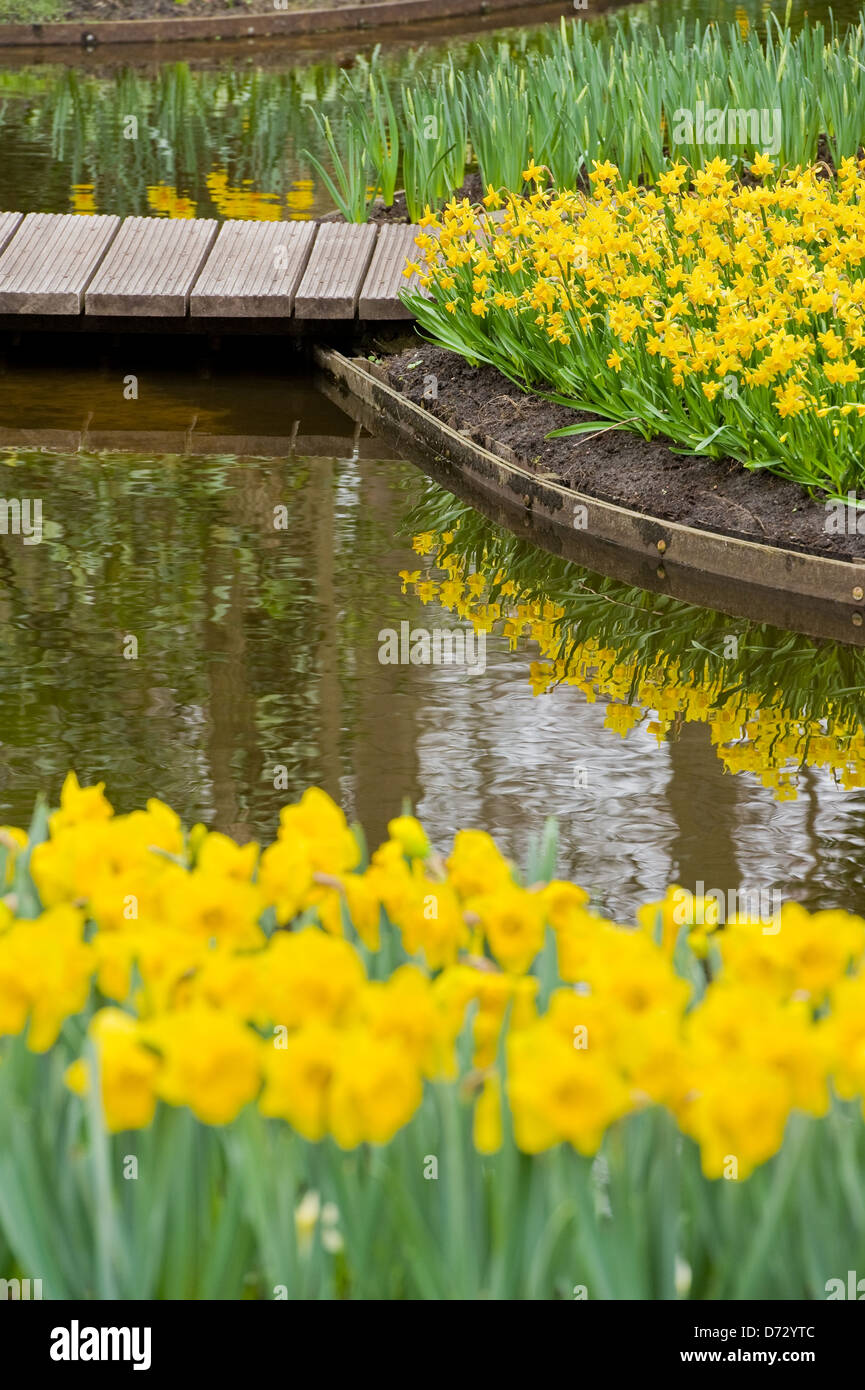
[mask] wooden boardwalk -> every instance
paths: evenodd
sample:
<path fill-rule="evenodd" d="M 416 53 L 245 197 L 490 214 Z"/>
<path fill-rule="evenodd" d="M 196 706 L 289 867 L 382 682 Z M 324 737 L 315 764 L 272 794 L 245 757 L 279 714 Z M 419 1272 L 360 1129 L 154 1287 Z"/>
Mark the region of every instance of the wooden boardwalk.
<path fill-rule="evenodd" d="M 220 320 L 237 328 L 260 323 L 263 330 L 292 323 L 303 329 L 319 322 L 405 320 L 412 318 L 398 297 L 406 289 L 418 289 L 417 276 L 404 277 L 405 262 L 418 256 L 414 241 L 418 228 L 405 225 L 347 224 L 336 222 L 277 222 L 192 220 L 116 216 L 1 212 L 0 217 L 0 319 L 27 322 L 50 320 L 49 327 L 107 326 L 126 320 L 167 320 L 166 327 L 207 327 Z"/>

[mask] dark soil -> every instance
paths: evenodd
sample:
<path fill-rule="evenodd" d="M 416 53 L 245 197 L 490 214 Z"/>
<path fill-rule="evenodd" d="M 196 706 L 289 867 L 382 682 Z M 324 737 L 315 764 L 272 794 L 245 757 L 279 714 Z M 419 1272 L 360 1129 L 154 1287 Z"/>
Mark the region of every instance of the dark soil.
<path fill-rule="evenodd" d="M 395 196 L 393 205 L 388 207 L 378 204 L 374 207 L 368 220 L 375 223 L 406 223 L 410 222 L 404 192 L 398 191 Z M 446 198 L 438 210 L 453 199 L 468 198 L 470 202 L 478 202 L 483 194 L 482 180 L 478 173 L 470 173 L 466 178 L 462 186 Z"/>
<path fill-rule="evenodd" d="M 404 191 L 397 191 L 392 205 L 386 207 L 379 198 L 373 206 L 367 220 L 376 224 L 410 224 Z M 436 211 L 440 213 L 444 206 L 454 198 L 459 199 L 468 198 L 470 202 L 478 202 L 483 193 L 482 181 L 478 173 L 470 173 L 460 188 L 446 197 Z M 326 215 L 325 220 L 344 221 L 342 213 L 337 210 Z"/>
<path fill-rule="evenodd" d="M 408 224 L 410 220 L 408 213 L 404 192 L 396 192 L 393 205 L 387 207 L 380 203 L 376 203 L 370 213 L 368 220 L 373 223 L 380 224 Z"/>
<path fill-rule="evenodd" d="M 647 441 L 623 429 L 608 429 L 599 435 L 547 440 L 549 431 L 597 416 L 559 406 L 522 391 L 490 366 L 472 367 L 455 354 L 421 341 L 385 362 L 389 384 L 451 426 L 497 452 L 490 440 L 501 446 L 504 457 L 552 481 L 639 512 L 736 537 L 843 559 L 865 558 L 865 536 L 826 533 L 826 505 L 796 485 L 766 472 L 750 472 L 732 458 L 714 459 L 676 454 L 662 440 Z M 424 377 L 433 374 L 438 380 L 438 400 L 423 400 Z M 599 431 L 610 422 L 598 420 Z"/>
<path fill-rule="evenodd" d="M 96 22 L 100 20 L 137 20 L 172 17 L 183 18 L 238 14 L 274 14 L 274 0 L 187 0 L 182 5 L 175 0 L 68 0 L 65 5 L 61 2 L 58 7 L 57 20 Z M 356 4 L 372 3 L 372 0 L 288 0 L 287 11 L 301 11 L 306 9 L 341 8 Z M 22 4 L 22 15 L 27 5 Z"/>

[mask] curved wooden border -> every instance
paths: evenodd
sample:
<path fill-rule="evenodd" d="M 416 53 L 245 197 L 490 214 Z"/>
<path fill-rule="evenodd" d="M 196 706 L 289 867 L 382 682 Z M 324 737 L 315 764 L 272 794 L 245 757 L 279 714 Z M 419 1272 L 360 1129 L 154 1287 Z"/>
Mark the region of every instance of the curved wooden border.
<path fill-rule="evenodd" d="M 414 446 L 433 461 L 432 475 L 442 475 L 468 500 L 481 493 L 499 506 L 508 526 L 563 557 L 643 587 L 705 606 L 815 636 L 865 646 L 865 562 L 843 561 L 731 537 L 629 510 L 541 479 L 454 430 L 380 379 L 369 363 L 317 346 L 313 357 L 321 372 L 368 411 L 364 423 L 410 448 Z M 574 528 L 577 507 L 586 508 L 586 527 Z"/>
<path fill-rule="evenodd" d="M 146 20 L 57 21 L 40 24 L 0 24 L 0 47 L 83 46 L 249 38 L 304 37 L 310 35 L 402 25 L 501 12 L 504 23 L 511 15 L 513 24 L 537 22 L 517 0 L 374 0 L 370 3 L 302 11 L 194 17 L 162 17 Z M 565 14 L 572 8 L 568 3 L 542 2 L 540 8 L 559 9 Z"/>

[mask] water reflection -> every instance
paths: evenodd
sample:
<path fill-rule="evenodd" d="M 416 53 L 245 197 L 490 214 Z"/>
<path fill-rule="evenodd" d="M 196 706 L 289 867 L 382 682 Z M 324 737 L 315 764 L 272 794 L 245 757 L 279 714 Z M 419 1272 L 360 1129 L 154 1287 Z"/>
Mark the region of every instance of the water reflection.
<path fill-rule="evenodd" d="M 390 540 L 412 479 L 409 469 L 376 460 L 191 458 L 78 453 L 72 457 L 23 451 L 3 455 L 3 492 L 43 499 L 43 544 L 26 548 L 17 536 L 0 537 L 0 661 L 1 790 L 11 820 L 24 818 L 40 783 L 56 789 L 62 766 L 74 763 L 91 775 L 106 776 L 126 806 L 155 788 L 189 817 L 201 817 L 243 836 L 272 829 L 280 798 L 273 786 L 280 768 L 290 794 L 315 781 L 337 791 L 344 752 L 365 741 L 357 729 L 371 700 L 386 699 L 388 692 L 376 678 L 374 629 L 388 603 L 380 567 L 399 558 Z M 369 797 L 398 810 L 405 787 L 370 767 L 368 788 L 360 757 L 356 797 L 367 813 Z M 136 659 L 126 659 L 130 636 L 138 643 Z"/>
<path fill-rule="evenodd" d="M 438 593 L 418 596 L 415 581 L 398 579 L 432 565 L 410 548 L 413 533 L 452 525 L 456 503 L 293 376 L 260 391 L 252 378 L 173 372 L 162 383 L 144 374 L 139 401 L 120 404 L 119 378 L 110 367 L 105 376 L 70 373 L 65 397 L 55 375 L 11 370 L 0 381 L 0 414 L 6 430 L 26 429 L 24 444 L 0 453 L 1 496 L 42 498 L 45 536 L 39 546 L 0 534 L 0 821 L 26 823 L 39 790 L 56 797 L 66 768 L 106 781 L 120 810 L 160 793 L 190 820 L 200 818 L 242 837 L 273 835 L 279 806 L 314 782 L 327 787 L 377 842 L 407 797 L 443 847 L 459 825 L 487 826 L 518 860 L 547 815 L 560 817 L 563 869 L 623 916 L 671 882 L 777 887 L 814 905 L 865 907 L 862 883 L 863 799 L 834 740 L 843 730 L 854 769 L 861 758 L 861 652 L 779 634 L 601 580 L 514 539 L 460 506 L 461 551 L 479 572 L 497 568 L 528 597 L 565 607 L 578 637 L 614 654 L 614 692 L 561 682 L 542 697 L 531 692 L 537 645 L 508 636 L 498 618 L 486 642 L 486 672 L 472 677 L 456 666 L 387 665 L 378 658 L 384 628 L 452 628 L 461 621 Z M 677 661 L 679 684 L 709 660 L 708 676 L 689 689 L 693 709 L 717 696 L 725 634 L 737 633 L 742 669 L 730 696 L 741 702 L 758 690 L 773 710 L 794 709 L 823 724 L 799 762 L 795 800 L 777 801 L 778 786 L 793 782 L 793 766 L 779 761 L 785 733 L 758 746 L 773 775 L 765 787 L 755 771 L 729 772 L 733 733 L 673 706 L 648 711 L 644 677 L 624 692 L 636 657 L 650 670 Z M 159 420 L 189 422 L 210 439 L 284 438 L 288 419 L 318 456 L 241 457 L 226 453 L 117 451 L 125 408 L 138 438 Z M 113 452 L 38 450 L 28 441 L 35 431 L 77 429 L 78 411 L 113 438 Z M 626 738 L 611 727 L 610 694 L 640 715 Z M 129 635 L 138 639 L 137 660 L 123 657 Z M 829 739 L 822 762 L 815 741 Z"/>
<path fill-rule="evenodd" d="M 438 615 L 489 633 L 510 650 L 509 676 L 518 670 L 525 684 L 521 728 L 500 740 L 495 697 L 488 706 L 492 727 L 483 732 L 500 752 L 481 801 L 486 822 L 497 798 L 500 833 L 539 780 L 555 787 L 570 868 L 583 883 L 605 882 L 607 895 L 628 910 L 644 885 L 661 891 L 665 880 L 774 887 L 811 903 L 863 903 L 861 867 L 865 774 L 862 696 L 865 652 L 833 643 L 818 642 L 633 589 L 538 550 L 433 489 L 413 517 L 415 561 L 401 573 L 402 586 Z M 460 710 L 450 712 L 459 729 Z"/>
<path fill-rule="evenodd" d="M 802 770 L 820 767 L 844 790 L 865 786 L 865 737 L 860 719 L 860 701 L 865 655 L 861 649 L 825 644 L 751 623 L 735 623 L 724 615 L 602 579 L 501 532 L 490 531 L 468 507 L 448 503 L 443 527 L 416 534 L 412 546 L 421 557 L 433 555 L 431 571 L 402 571 L 402 582 L 427 604 L 434 598 L 481 633 L 499 626 L 514 650 L 527 641 L 540 653 L 529 669 L 533 694 L 542 695 L 564 686 L 577 687 L 591 704 L 601 697 L 606 707 L 605 728 L 624 738 L 642 726 L 659 744 L 677 737 L 685 724 L 706 724 L 717 756 L 727 772 L 752 774 L 779 800 L 796 800 Z"/>
<path fill-rule="evenodd" d="M 333 210 L 327 190 L 317 182 L 307 149 L 329 166 L 328 152 L 312 113 L 328 115 L 338 133 L 344 112 L 339 74 L 373 56 L 370 43 L 364 55 L 312 61 L 289 48 L 278 63 L 249 58 L 212 66 L 212 60 L 163 61 L 137 67 L 132 53 L 122 66 L 104 69 L 42 63 L 0 69 L 0 207 L 33 211 L 220 218 L 307 219 Z M 377 59 L 388 77 L 409 79 L 452 57 L 460 68 L 470 68 L 479 50 L 468 39 L 381 52 Z M 529 47 L 540 41 L 541 30 L 523 31 L 518 42 Z"/>

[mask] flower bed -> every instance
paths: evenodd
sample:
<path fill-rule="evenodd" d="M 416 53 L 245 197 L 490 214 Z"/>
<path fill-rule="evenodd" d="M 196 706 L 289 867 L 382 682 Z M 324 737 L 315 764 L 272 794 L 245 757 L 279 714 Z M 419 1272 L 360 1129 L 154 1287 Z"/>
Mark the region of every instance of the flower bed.
<path fill-rule="evenodd" d="M 860 561 L 865 557 L 865 521 L 855 507 L 841 509 L 847 524 L 835 524 L 837 505 L 796 485 L 768 471 L 747 471 L 734 458 L 688 455 L 664 442 L 663 436 L 648 441 L 624 428 L 612 429 L 600 413 L 579 411 L 550 401 L 545 395 L 519 388 L 496 368 L 483 363 L 476 366 L 449 350 L 419 339 L 404 350 L 384 357 L 380 367 L 383 381 L 429 416 L 540 481 L 575 493 L 572 503 L 562 511 L 568 518 L 579 494 L 646 516 L 742 540 L 837 560 Z M 766 582 L 768 577 L 758 564 L 741 563 L 738 577 Z M 595 425 L 576 439 L 555 433 L 573 423 Z M 592 536 L 592 520 L 585 528 L 572 528 L 582 543 Z M 788 613 L 781 625 L 794 626 L 794 617 Z M 778 580 L 782 593 L 790 580 L 781 575 Z M 818 631 L 830 635 L 825 620 Z M 434 398 L 428 387 L 435 381 Z"/>
<path fill-rule="evenodd" d="M 8 827 L 2 834 L 8 892 L 0 925 L 0 1251 L 9 1269 L 45 1281 L 47 1296 L 148 1297 L 667 1297 L 822 1296 L 824 1283 L 851 1264 L 864 1232 L 856 1174 L 865 1156 L 862 1116 L 865 923 L 840 911 L 813 914 L 787 903 L 779 920 L 719 920 L 675 890 L 639 911 L 636 929 L 605 921 L 578 886 L 553 879 L 554 845 L 549 826 L 520 877 L 483 831 L 461 831 L 442 860 L 413 816 L 399 816 L 372 858 L 337 806 L 315 788 L 281 812 L 278 840 L 262 851 L 197 826 L 187 833 L 165 804 L 115 816 L 101 786 L 82 788 L 70 773 L 56 813 L 38 812 L 28 835 Z"/>
<path fill-rule="evenodd" d="M 487 362 L 524 387 L 538 389 L 558 403 L 589 411 L 649 438 L 659 434 L 695 453 L 733 457 L 751 468 L 768 469 L 806 488 L 844 498 L 864 480 L 865 408 L 859 388 L 865 342 L 861 256 L 865 162 L 843 161 L 837 183 L 821 179 L 814 168 L 775 177 L 772 162 L 761 156 L 750 167 L 764 181 L 754 188 L 735 184 L 728 163 L 718 158 L 692 177 L 678 164 L 650 187 L 625 186 L 614 164 L 595 164 L 593 199 L 565 191 L 543 192 L 545 170 L 529 167 L 538 189 L 530 198 L 489 190 L 481 216 L 466 202 L 449 204 L 441 220 L 429 215 L 419 239 L 428 295 L 406 296 L 421 326 L 436 342 L 475 363 Z M 564 427 L 563 435 L 598 433 L 593 421 Z"/>

